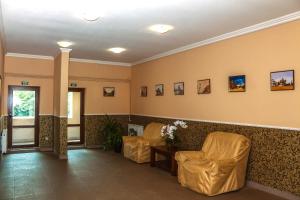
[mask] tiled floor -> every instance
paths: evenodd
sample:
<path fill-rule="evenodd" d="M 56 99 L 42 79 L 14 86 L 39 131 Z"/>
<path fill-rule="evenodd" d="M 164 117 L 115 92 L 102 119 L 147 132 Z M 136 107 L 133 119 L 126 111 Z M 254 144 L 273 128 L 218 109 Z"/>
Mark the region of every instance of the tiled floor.
<path fill-rule="evenodd" d="M 176 200 L 243 200 L 281 200 L 281 198 L 256 190 L 249 188 L 245 188 L 237 192 L 233 192 L 213 197 L 208 197 L 201 195 L 182 187 L 178 184 L 177 179 L 166 172 L 156 168 L 152 168 L 147 164 L 139 165 L 125 159 L 119 154 L 97 150 L 69 150 L 69 159 L 66 161 L 59 160 L 50 153 L 33 153 L 11 154 L 4 156 L 0 164 L 0 199 L 7 199 L 30 200 L 34 199 L 43 200 L 60 200 L 62 199 L 69 200 L 165 200 L 169 199 Z"/>

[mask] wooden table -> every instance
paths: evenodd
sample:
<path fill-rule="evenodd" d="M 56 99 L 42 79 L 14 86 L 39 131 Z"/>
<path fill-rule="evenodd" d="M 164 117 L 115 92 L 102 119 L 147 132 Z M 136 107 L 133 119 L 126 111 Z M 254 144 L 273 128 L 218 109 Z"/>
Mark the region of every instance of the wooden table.
<path fill-rule="evenodd" d="M 154 146 L 156 147 L 151 147 L 151 159 L 150 163 L 151 167 L 158 167 L 168 171 L 174 176 L 177 176 L 177 171 L 178 167 L 177 162 L 175 159 L 175 153 L 179 150 L 175 149 L 171 149 L 166 146 Z M 164 155 L 166 158 L 166 160 L 156 161 L 156 159 L 155 159 L 157 154 Z"/>

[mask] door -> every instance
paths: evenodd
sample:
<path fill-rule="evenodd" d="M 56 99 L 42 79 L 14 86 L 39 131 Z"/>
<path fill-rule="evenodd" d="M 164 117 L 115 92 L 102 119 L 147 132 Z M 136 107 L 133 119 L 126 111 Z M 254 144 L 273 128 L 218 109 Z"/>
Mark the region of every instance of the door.
<path fill-rule="evenodd" d="M 31 86 L 8 86 L 8 96 L 9 94 L 8 101 L 8 148 L 23 147 L 35 147 L 39 146 L 39 94 L 40 88 Z"/>
<path fill-rule="evenodd" d="M 84 88 L 69 88 L 68 95 L 68 144 L 84 144 Z"/>

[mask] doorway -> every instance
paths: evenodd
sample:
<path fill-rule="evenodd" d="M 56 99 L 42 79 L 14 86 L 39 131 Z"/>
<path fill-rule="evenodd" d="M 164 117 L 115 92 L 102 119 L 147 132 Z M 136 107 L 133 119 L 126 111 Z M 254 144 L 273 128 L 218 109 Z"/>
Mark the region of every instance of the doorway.
<path fill-rule="evenodd" d="M 69 145 L 73 145 L 84 144 L 84 92 L 84 88 L 69 88 L 68 93 L 68 123 L 67 127 L 68 143 Z"/>
<path fill-rule="evenodd" d="M 39 104 L 40 88 L 32 86 L 8 86 L 8 139 L 8 148 L 29 147 L 39 147 Z"/>

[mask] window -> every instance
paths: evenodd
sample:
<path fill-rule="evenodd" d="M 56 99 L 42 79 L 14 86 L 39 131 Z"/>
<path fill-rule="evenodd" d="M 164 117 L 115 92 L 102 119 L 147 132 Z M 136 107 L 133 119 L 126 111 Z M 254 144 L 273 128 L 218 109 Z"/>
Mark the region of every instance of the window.
<path fill-rule="evenodd" d="M 73 92 L 68 92 L 68 118 L 73 118 Z"/>
<path fill-rule="evenodd" d="M 13 116 L 20 117 L 34 117 L 35 115 L 35 92 L 33 91 L 13 91 Z"/>

